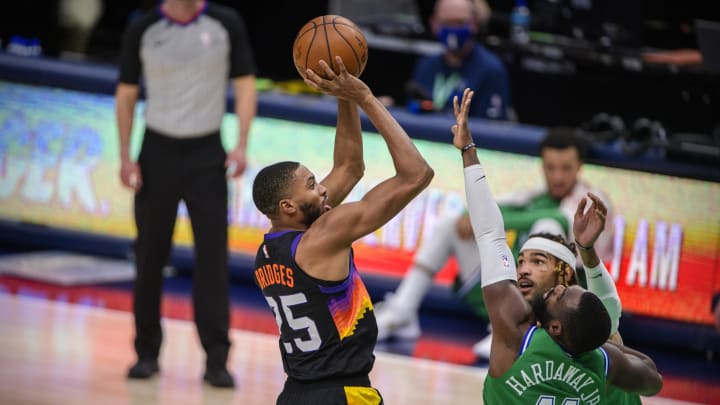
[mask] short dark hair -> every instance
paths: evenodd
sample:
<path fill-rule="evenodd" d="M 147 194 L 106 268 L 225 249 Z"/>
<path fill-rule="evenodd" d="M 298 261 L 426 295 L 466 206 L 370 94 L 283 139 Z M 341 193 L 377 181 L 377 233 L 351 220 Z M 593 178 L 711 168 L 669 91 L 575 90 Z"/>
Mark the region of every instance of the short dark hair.
<path fill-rule="evenodd" d="M 277 214 L 280 200 L 287 197 L 288 189 L 295 177 L 295 172 L 299 166 L 299 162 L 287 161 L 283 161 L 267 166 L 260 171 L 255 178 L 253 184 L 253 200 L 255 205 L 259 211 L 268 216 Z"/>
<path fill-rule="evenodd" d="M 547 132 L 545 137 L 540 143 L 538 151 L 540 155 L 545 148 L 558 149 L 566 149 L 572 147 L 576 149 L 580 160 L 583 161 L 586 159 L 588 150 L 588 144 L 586 140 L 578 135 L 577 131 L 573 128 L 565 127 L 551 127 Z"/>
<path fill-rule="evenodd" d="M 593 350 L 599 347 L 607 341 L 610 336 L 611 321 L 608 312 L 600 299 L 590 291 L 587 291 L 582 294 L 577 308 L 567 313 L 565 317 L 563 329 L 565 332 L 567 348 L 572 354 L 578 354 Z"/>

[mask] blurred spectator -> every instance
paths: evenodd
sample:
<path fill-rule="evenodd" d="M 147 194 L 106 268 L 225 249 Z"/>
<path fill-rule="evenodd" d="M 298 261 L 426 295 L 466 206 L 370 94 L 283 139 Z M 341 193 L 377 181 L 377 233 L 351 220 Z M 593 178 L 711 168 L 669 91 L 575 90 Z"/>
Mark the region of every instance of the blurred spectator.
<path fill-rule="evenodd" d="M 490 18 L 490 8 L 484 0 L 438 0 L 430 20 L 431 29 L 435 36 L 444 45 L 444 53 L 422 58 L 416 64 L 412 79 L 406 88 L 409 99 L 432 100 L 433 109 L 439 111 L 451 111 L 453 97 L 462 95 L 463 90 L 468 87 L 474 89 L 475 95 L 471 108 L 470 116 L 503 120 L 508 119 L 510 99 L 508 77 L 504 65 L 497 56 L 476 42 L 475 36 Z"/>
<path fill-rule="evenodd" d="M 92 30 L 99 19 L 102 11 L 102 0 L 60 0 L 60 9 L 59 22 L 64 31 L 63 51 L 67 51 L 79 54 L 84 54 L 86 50 L 87 44 Z"/>

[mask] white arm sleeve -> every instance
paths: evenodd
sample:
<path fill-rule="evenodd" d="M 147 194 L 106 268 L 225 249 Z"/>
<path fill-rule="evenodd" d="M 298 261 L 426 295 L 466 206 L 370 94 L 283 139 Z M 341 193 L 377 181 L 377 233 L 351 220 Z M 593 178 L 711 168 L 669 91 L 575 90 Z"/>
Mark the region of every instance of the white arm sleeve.
<path fill-rule="evenodd" d="M 468 209 L 480 256 L 481 272 L 481 283 L 483 287 L 505 280 L 517 281 L 517 273 L 513 256 L 507 244 L 503 220 L 497 204 L 492 195 L 482 166 L 478 164 L 470 166 L 464 168 L 465 187 Z"/>
<path fill-rule="evenodd" d="M 617 332 L 622 309 L 621 302 L 614 282 L 608 271 L 601 260 L 598 266 L 594 267 L 586 267 L 585 270 L 587 281 L 588 290 L 592 292 L 599 297 L 609 314 L 611 321 L 611 335 Z"/>

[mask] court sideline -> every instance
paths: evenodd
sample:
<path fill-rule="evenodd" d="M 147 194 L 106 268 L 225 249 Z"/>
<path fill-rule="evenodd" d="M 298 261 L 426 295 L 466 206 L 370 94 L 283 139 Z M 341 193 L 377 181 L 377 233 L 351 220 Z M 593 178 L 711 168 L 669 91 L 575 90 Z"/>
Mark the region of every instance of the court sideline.
<path fill-rule="evenodd" d="M 61 401 L 76 404 L 94 403 L 123 404 L 176 403 L 185 404 L 218 403 L 272 404 L 285 379 L 278 349 L 274 322 L 266 309 L 245 307 L 240 315 L 235 301 L 231 323 L 233 347 L 229 366 L 237 378 L 238 390 L 222 390 L 207 386 L 201 381 L 203 358 L 193 324 L 187 320 L 190 304 L 188 298 L 172 293 L 167 294 L 163 305 L 165 337 L 161 360 L 162 374 L 149 381 L 128 381 L 124 374 L 132 359 L 132 317 L 128 311 L 129 293 L 123 288 L 91 287 L 61 287 L 0 276 L 0 321 L 3 337 L 0 348 L 0 402 L 16 404 L 49 404 Z M 486 371 L 484 367 L 466 366 L 387 353 L 378 351 L 376 364 L 371 376 L 373 383 L 383 394 L 387 404 L 468 404 L 481 402 L 482 384 Z M 715 403 L 709 395 L 706 402 L 687 402 L 656 397 L 645 399 L 644 404 L 668 404 Z M 451 342 L 446 349 L 452 353 L 453 346 Z M 436 345 L 442 347 L 445 343 L 438 341 Z M 429 345 L 432 338 L 422 344 Z"/>

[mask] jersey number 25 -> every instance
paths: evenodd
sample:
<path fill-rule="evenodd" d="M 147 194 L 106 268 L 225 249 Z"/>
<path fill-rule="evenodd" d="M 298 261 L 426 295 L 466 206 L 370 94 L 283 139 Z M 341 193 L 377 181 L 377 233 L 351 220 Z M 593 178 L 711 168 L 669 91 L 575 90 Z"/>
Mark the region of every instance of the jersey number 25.
<path fill-rule="evenodd" d="M 306 316 L 295 318 L 290 307 L 305 303 L 308 301 L 303 293 L 297 293 L 292 295 L 278 296 L 279 301 L 272 297 L 265 297 L 267 301 L 274 313 L 279 330 L 282 331 L 283 317 L 286 321 L 288 326 L 295 331 L 306 331 L 308 339 L 294 338 L 293 342 L 298 349 L 302 352 L 308 352 L 317 350 L 321 345 L 321 339 L 316 325 L 314 321 Z M 288 354 L 293 353 L 293 345 L 289 342 L 283 342 L 285 350 Z M 282 316 L 280 309 L 282 307 Z"/>

